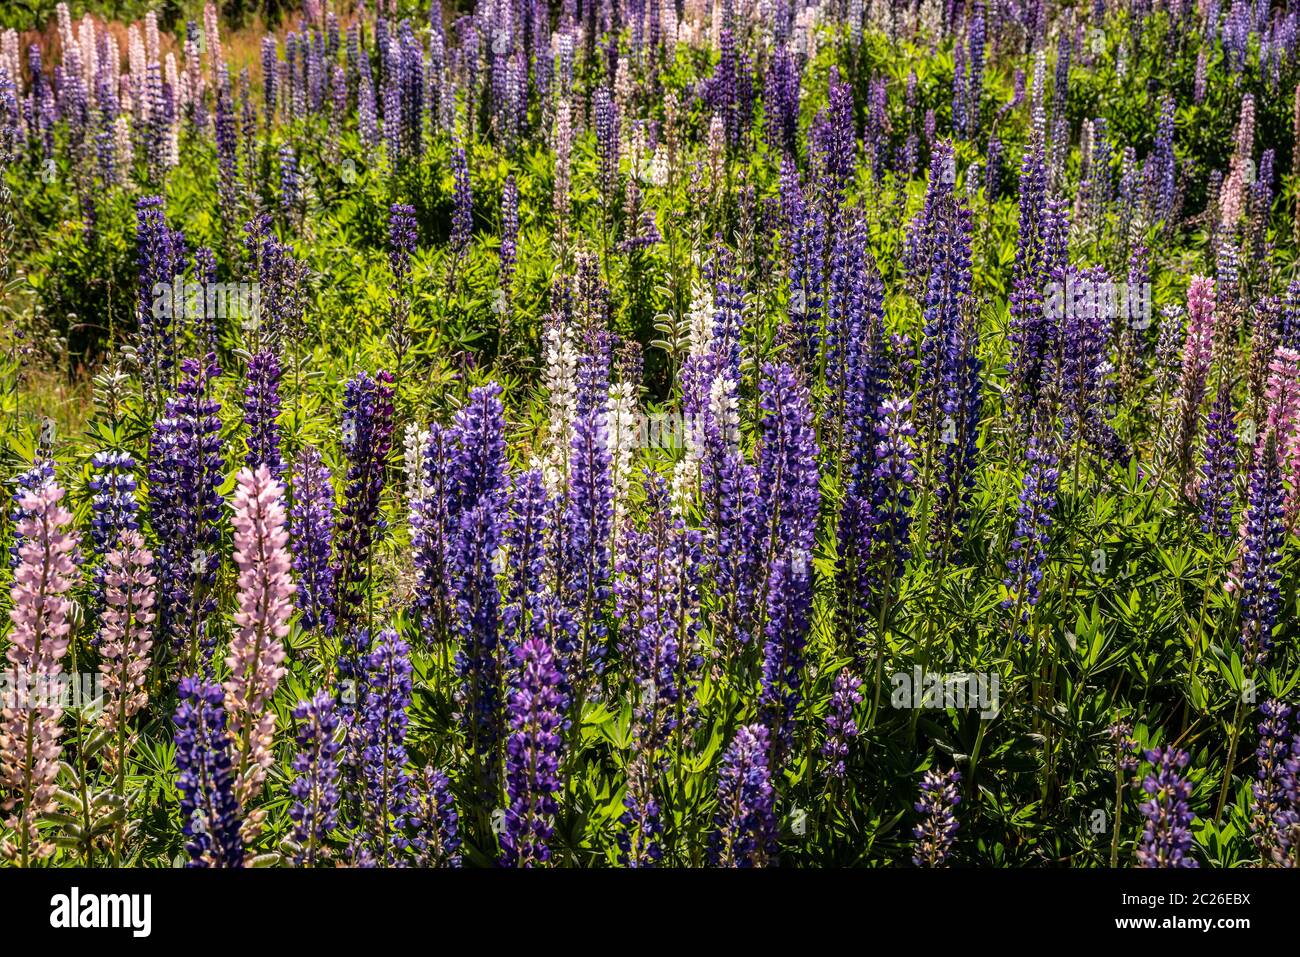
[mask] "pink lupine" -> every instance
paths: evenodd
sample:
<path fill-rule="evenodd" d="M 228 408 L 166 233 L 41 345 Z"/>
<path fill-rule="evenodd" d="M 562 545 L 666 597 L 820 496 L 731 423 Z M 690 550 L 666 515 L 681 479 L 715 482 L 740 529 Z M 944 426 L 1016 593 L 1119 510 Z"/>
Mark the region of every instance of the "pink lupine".
<path fill-rule="evenodd" d="M 1216 306 L 1214 281 L 1208 277 L 1196 276 L 1191 279 L 1188 291 L 1188 312 L 1187 333 L 1184 347 L 1181 379 L 1178 388 L 1178 420 L 1172 455 L 1180 480 L 1185 483 L 1189 480 L 1193 450 L 1200 427 L 1200 411 L 1204 399 L 1207 379 L 1210 368 L 1216 330 L 1215 311 Z"/>
<path fill-rule="evenodd" d="M 54 843 L 40 841 L 36 821 L 52 809 L 61 751 L 59 739 L 62 704 L 58 689 L 62 680 L 62 659 L 68 651 L 72 605 L 67 595 L 74 582 L 77 535 L 68 528 L 73 515 L 60 504 L 65 491 L 51 482 L 22 494 L 18 503 L 23 516 L 15 529 L 20 543 L 11 594 L 12 601 L 10 643 L 6 652 L 8 693 L 0 710 L 0 783 L 11 795 L 2 808 L 10 813 L 5 823 L 15 832 L 18 845 L 4 844 L 0 849 L 6 858 L 18 858 L 22 866 L 53 853 Z"/>
<path fill-rule="evenodd" d="M 139 531 L 127 531 L 121 537 L 117 546 L 106 554 L 105 604 L 100 631 L 100 671 L 103 677 L 104 708 L 99 721 L 114 737 L 106 749 L 109 766 L 115 769 L 121 785 L 125 769 L 125 752 L 130 740 L 128 721 L 149 701 L 145 685 L 153 647 L 151 627 L 155 619 L 156 579 L 151 569 L 154 559 Z"/>
<path fill-rule="evenodd" d="M 291 579 L 283 485 L 261 464 L 255 472 L 245 467 L 238 473 L 234 504 L 234 560 L 239 572 L 237 608 L 227 664 L 232 674 L 224 686 L 229 725 L 237 757 L 237 796 L 245 806 L 259 793 L 271 762 L 276 716 L 268 707 L 280 680 L 285 673 L 283 640 L 288 632 L 294 586 Z"/>
<path fill-rule="evenodd" d="M 1294 528 L 1300 512 L 1300 352 L 1280 345 L 1275 351 L 1270 363 L 1266 391 L 1268 429 L 1276 433 L 1278 458 L 1287 487 L 1284 509 L 1288 528 Z"/>

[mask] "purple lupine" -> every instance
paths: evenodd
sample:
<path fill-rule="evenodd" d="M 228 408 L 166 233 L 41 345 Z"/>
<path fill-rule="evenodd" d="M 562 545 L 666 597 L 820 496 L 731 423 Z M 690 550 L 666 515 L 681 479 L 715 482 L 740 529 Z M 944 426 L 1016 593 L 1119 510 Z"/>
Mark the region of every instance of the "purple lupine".
<path fill-rule="evenodd" d="M 760 546 L 764 560 L 765 590 L 759 595 L 764 604 L 763 704 L 778 754 L 792 743 L 794 711 L 801 697 L 803 647 L 811 622 L 813 590 L 812 553 L 821 499 L 817 463 L 818 452 L 808 391 L 788 364 L 765 364 L 760 406 L 766 415 L 762 422 L 762 441 L 759 452 L 759 510 Z"/>
<path fill-rule="evenodd" d="M 620 120 L 617 107 L 608 88 L 600 85 L 593 94 L 591 108 L 596 137 L 598 180 L 601 194 L 608 204 L 617 193 L 620 139 Z"/>
<path fill-rule="evenodd" d="M 280 207 L 290 218 L 296 220 L 302 203 L 301 180 L 297 158 L 292 147 L 286 143 L 279 148 L 279 181 Z"/>
<path fill-rule="evenodd" d="M 919 799 L 914 806 L 922 818 L 913 831 L 916 841 L 912 862 L 919 867 L 937 868 L 945 866 L 951 853 L 959 823 L 954 812 L 961 799 L 957 788 L 962 775 L 954 768 L 946 774 L 933 770 L 926 771 L 922 778 Z"/>
<path fill-rule="evenodd" d="M 1257 764 L 1256 779 L 1252 786 L 1252 820 L 1253 841 L 1260 851 L 1265 863 L 1281 866 L 1295 866 L 1292 856 L 1296 847 L 1300 845 L 1300 791 L 1297 787 L 1297 774 L 1300 770 L 1300 730 L 1293 731 L 1290 720 L 1293 708 L 1274 698 L 1259 706 L 1263 721 L 1258 725 L 1259 741 L 1256 752 Z"/>
<path fill-rule="evenodd" d="M 533 469 L 515 477 L 510 492 L 510 508 L 504 535 L 505 546 L 510 557 L 502 615 L 502 633 L 506 652 L 512 654 L 515 647 L 540 632 L 542 604 L 547 597 L 544 580 L 545 568 L 545 547 L 551 531 L 553 502 L 549 501 L 541 470 Z"/>
<path fill-rule="evenodd" d="M 624 622 L 623 651 L 641 699 L 634 715 L 640 726 L 640 747 L 652 752 L 663 743 L 664 736 L 691 714 L 694 692 L 690 684 L 701 662 L 695 646 L 700 626 L 699 593 L 702 537 L 679 518 L 670 517 L 668 485 L 658 475 L 648 475 L 645 484 L 648 518 L 643 532 L 628 524 L 619 551 L 620 578 L 615 585 L 617 617 Z"/>
<path fill-rule="evenodd" d="M 606 639 L 605 605 L 610 595 L 613 494 L 612 460 L 608 439 L 607 413 L 603 403 L 578 413 L 573 425 L 573 436 L 570 446 L 569 479 L 562 511 L 560 545 L 561 597 L 577 628 L 574 636 L 557 635 L 557 650 L 561 669 L 576 691 L 576 701 L 580 703 L 592 681 L 603 671 Z"/>
<path fill-rule="evenodd" d="M 411 269 L 410 261 L 417 244 L 417 227 L 414 207 L 404 204 L 394 204 L 390 207 L 389 218 L 389 260 L 393 274 L 399 282 L 407 278 Z"/>
<path fill-rule="evenodd" d="M 151 525 L 159 541 L 158 564 L 161 595 L 159 622 L 160 635 L 171 639 L 174 650 L 198 642 L 191 652 L 210 651 L 216 638 L 209 628 L 216 605 L 214 591 L 219 560 L 218 524 L 225 506 L 219 491 L 226 472 L 221 454 L 219 403 L 209 397 L 210 382 L 221 372 L 210 355 L 205 362 L 188 359 L 181 364 L 184 377 L 175 396 L 167 400 L 165 414 L 154 425 L 149 448 L 149 508 Z"/>
<path fill-rule="evenodd" d="M 240 834 L 240 809 L 234 793 L 235 776 L 232 764 L 231 741 L 227 732 L 222 685 L 195 677 L 182 678 L 178 688 L 180 703 L 175 713 L 175 762 L 179 773 L 176 786 L 181 795 L 179 804 L 190 867 L 242 868 L 244 863 L 244 849 Z"/>
<path fill-rule="evenodd" d="M 339 760 L 338 753 L 341 746 L 336 733 L 340 725 L 333 698 L 327 691 L 319 691 L 309 700 L 300 700 L 291 712 L 298 725 L 295 735 L 297 750 L 290 766 L 295 776 L 288 791 L 293 801 L 288 814 L 293 824 L 293 839 L 297 847 L 292 858 L 297 866 L 314 867 L 321 854 L 321 847 L 337 826 Z"/>
<path fill-rule="evenodd" d="M 503 187 L 501 206 L 502 227 L 498 286 L 503 292 L 508 302 L 511 293 L 518 252 L 519 214 L 518 204 L 519 198 L 515 178 L 512 173 L 507 179 Z"/>
<path fill-rule="evenodd" d="M 380 504 L 385 482 L 385 464 L 389 453 L 393 428 L 393 394 L 391 374 L 381 370 L 375 377 L 361 371 L 350 380 L 345 389 L 342 429 L 344 453 L 349 463 L 343 508 L 337 534 L 337 558 L 334 570 L 334 627 L 346 632 L 356 626 L 360 620 L 374 543 L 382 532 Z"/>
<path fill-rule="evenodd" d="M 777 853 L 777 827 L 775 813 L 775 795 L 768 764 L 769 736 L 767 729 L 760 723 L 739 727 L 721 762 L 718 787 L 718 809 L 715 816 L 715 829 L 710 839 L 709 860 L 715 867 L 762 867 L 775 862 Z"/>
<path fill-rule="evenodd" d="M 1012 609 L 1018 618 L 1012 622 L 1013 633 L 1023 642 L 1029 642 L 1030 636 L 1026 631 L 1033 609 L 1037 605 L 1053 520 L 1059 477 L 1056 457 L 1046 442 L 1036 436 L 1031 438 L 1026 451 L 1027 468 L 1022 483 L 1014 535 L 1011 541 L 1006 577 L 1003 582 L 1010 592 L 1002 604 L 1003 609 Z"/>
<path fill-rule="evenodd" d="M 1176 181 L 1176 163 L 1174 151 L 1175 113 L 1176 104 L 1172 96 L 1167 95 L 1162 99 L 1152 157 L 1154 186 L 1153 209 L 1156 219 L 1164 221 L 1167 227 L 1172 225 L 1169 221 L 1174 213 Z"/>
<path fill-rule="evenodd" d="M 114 548 L 122 534 L 139 528 L 139 503 L 137 499 L 136 462 L 129 453 L 103 449 L 92 456 L 88 488 L 91 494 L 90 544 L 95 562 L 86 610 L 87 621 L 94 622 L 103 606 L 106 570 L 104 560 L 110 550 Z"/>
<path fill-rule="evenodd" d="M 1166 748 L 1145 751 L 1145 760 L 1154 767 L 1142 781 L 1142 788 L 1150 798 L 1138 807 L 1147 821 L 1137 849 L 1138 865 L 1144 868 L 1194 868 L 1200 865 L 1190 854 L 1193 844 L 1190 826 L 1194 819 L 1189 803 L 1193 789 L 1183 773 L 1190 760 L 1187 753 L 1169 744 Z"/>
<path fill-rule="evenodd" d="M 1242 623 L 1241 641 L 1247 665 L 1260 665 L 1268 658 L 1273 644 L 1272 634 L 1280 608 L 1281 557 L 1286 534 L 1283 510 L 1285 490 L 1277 451 L 1277 435 L 1271 428 L 1257 446 L 1247 496 L 1241 562 L 1240 600 Z"/>
<path fill-rule="evenodd" d="M 176 331 L 173 321 L 177 305 L 172 290 L 173 279 L 185 271 L 186 259 L 184 236 L 166 225 L 164 199 L 160 196 L 148 196 L 138 200 L 136 238 L 138 285 L 136 317 L 140 342 L 140 362 L 147 395 L 155 402 L 160 402 L 173 386 Z"/>
<path fill-rule="evenodd" d="M 367 848 L 379 866 L 398 866 L 409 843 L 408 826 L 417 813 L 410 776 L 405 767 L 407 761 L 406 740 L 412 692 L 412 667 L 406 642 L 390 629 L 380 633 L 372 651 L 365 658 L 365 699 L 360 714 L 351 719 L 361 725 L 364 745 L 361 756 L 365 786 L 363 818 Z"/>
<path fill-rule="evenodd" d="M 295 600 L 301 614 L 300 623 L 305 630 L 320 627 L 327 633 L 333 632 L 334 571 L 332 561 L 335 514 L 335 496 L 331 473 L 315 447 L 305 445 L 296 459 L 292 477 L 292 504 L 289 515 L 289 529 L 296 585 Z"/>
<path fill-rule="evenodd" d="M 473 225 L 473 202 L 469 168 L 466 152 L 463 146 L 454 147 L 452 155 L 452 167 L 454 179 L 454 191 L 451 238 L 451 247 L 458 257 L 462 256 L 468 251 Z"/>
<path fill-rule="evenodd" d="M 449 638 L 454 606 L 453 586 L 449 570 L 452 524 L 451 517 L 457 507 L 455 481 L 451 456 L 455 433 L 434 422 L 421 437 L 423 447 L 420 458 L 420 487 L 413 495 L 410 507 L 411 544 L 415 574 L 413 607 L 418 619 L 422 638 L 430 646 L 440 646 Z"/>
<path fill-rule="evenodd" d="M 558 807 L 555 795 L 561 786 L 560 768 L 566 719 L 566 704 L 560 690 L 561 680 L 552 648 L 543 638 L 529 638 L 515 649 L 511 694 L 508 707 L 510 733 L 506 743 L 506 790 L 508 805 L 501 834 L 502 862 L 509 866 L 529 867 L 545 864 L 551 856 L 549 844 L 554 832 L 554 820 Z"/>
<path fill-rule="evenodd" d="M 502 537 L 502 515 L 507 486 L 503 411 L 499 387 L 495 383 L 472 390 L 467 406 L 457 413 L 452 458 L 453 490 L 451 498 L 449 569 L 454 601 L 453 630 L 460 640 L 455 663 L 460 682 L 459 703 L 471 750 L 479 764 L 480 787 L 492 787 L 499 767 L 498 756 L 504 718 L 500 644 L 501 597 L 496 572 Z"/>
<path fill-rule="evenodd" d="M 423 770 L 418 781 L 418 793 L 416 806 L 411 816 L 411 823 L 415 830 L 411 843 L 417 867 L 459 867 L 461 863 L 459 828 L 459 816 L 456 810 L 448 776 L 430 763 Z"/>
<path fill-rule="evenodd" d="M 1229 540 L 1233 532 L 1233 514 L 1236 491 L 1238 444 L 1231 390 L 1230 378 L 1224 376 L 1207 420 L 1204 462 L 1202 466 L 1202 477 L 1198 493 L 1202 531 L 1216 536 L 1223 541 Z"/>
<path fill-rule="evenodd" d="M 244 422 L 249 431 L 247 439 L 248 451 L 245 460 L 247 466 L 255 471 L 259 465 L 266 465 L 274 477 L 279 478 L 285 471 L 280 449 L 281 431 L 278 421 L 281 405 L 279 390 L 281 371 L 278 359 L 272 351 L 255 353 L 249 360 L 244 395 Z"/>
<path fill-rule="evenodd" d="M 820 753 L 828 762 L 827 773 L 830 778 L 843 779 L 846 774 L 845 759 L 848 755 L 851 742 L 857 738 L 859 730 L 854 715 L 854 708 L 863 701 L 860 682 L 847 667 L 836 676 L 826 719 L 826 739 L 820 749 Z"/>

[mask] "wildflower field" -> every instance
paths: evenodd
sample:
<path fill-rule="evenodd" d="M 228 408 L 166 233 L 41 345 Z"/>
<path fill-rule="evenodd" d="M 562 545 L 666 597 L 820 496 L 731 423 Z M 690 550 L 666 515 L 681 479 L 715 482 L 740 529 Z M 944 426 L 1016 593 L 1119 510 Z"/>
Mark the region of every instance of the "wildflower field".
<path fill-rule="evenodd" d="M 33 1 L 0 8 L 0 472 L 4 477 L 0 719 L 0 864 L 16 867 L 1288 867 L 1300 864 L 1300 272 L 1300 5 L 1292 0 L 516 0 L 167 3 Z"/>

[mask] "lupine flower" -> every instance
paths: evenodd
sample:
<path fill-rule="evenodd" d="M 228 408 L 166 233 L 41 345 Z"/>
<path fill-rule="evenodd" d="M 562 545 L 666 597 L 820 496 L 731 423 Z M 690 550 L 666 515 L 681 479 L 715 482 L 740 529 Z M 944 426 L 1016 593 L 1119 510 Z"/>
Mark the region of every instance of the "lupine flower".
<path fill-rule="evenodd" d="M 1272 632 L 1277 620 L 1280 602 L 1281 555 L 1286 534 L 1283 513 L 1284 488 L 1276 451 L 1277 435 L 1270 429 L 1257 447 L 1247 495 L 1241 561 L 1241 586 L 1242 644 L 1248 664 L 1257 665 L 1266 661 L 1272 647 Z"/>
<path fill-rule="evenodd" d="M 134 475 L 135 461 L 128 453 L 106 450 L 95 453 L 91 459 L 91 471 L 88 486 L 91 493 L 91 507 L 90 540 L 96 563 L 93 569 L 91 591 L 86 611 L 88 620 L 93 621 L 103 604 L 106 556 L 122 535 L 139 528 L 139 504 L 136 497 L 137 483 Z"/>
<path fill-rule="evenodd" d="M 774 807 L 775 796 L 768 765 L 769 739 L 767 728 L 758 724 L 740 726 L 722 758 L 718 786 L 718 808 L 715 818 L 715 830 L 710 839 L 709 855 L 712 865 L 723 867 L 762 867 L 775 862 L 777 850 L 777 828 Z"/>
<path fill-rule="evenodd" d="M 1192 278 L 1188 292 L 1188 313 L 1187 332 L 1183 354 L 1181 376 L 1177 392 L 1178 412 L 1178 423 L 1173 446 L 1173 461 L 1184 483 L 1189 475 L 1192 453 L 1200 426 L 1200 415 L 1216 332 L 1214 281 L 1198 276 Z"/>
<path fill-rule="evenodd" d="M 560 690 L 561 680 L 552 649 L 544 639 L 530 638 L 516 648 L 510 700 L 508 705 L 510 734 L 506 744 L 506 790 L 508 803 L 501 835 L 503 863 L 509 866 L 531 867 L 546 863 L 550 858 L 549 842 L 554 832 L 554 818 L 558 808 L 555 796 L 560 787 L 560 772 L 566 704 Z"/>
<path fill-rule="evenodd" d="M 104 704 L 99 721 L 113 736 L 107 747 L 108 759 L 121 777 L 125 770 L 125 751 L 132 739 L 128 726 L 129 719 L 143 709 L 148 700 L 146 678 L 151 665 L 152 629 L 157 580 L 152 572 L 153 558 L 139 531 L 125 531 L 105 557 L 104 567 L 105 605 L 99 632 L 100 672 L 103 676 Z"/>
<path fill-rule="evenodd" d="M 452 166 L 454 178 L 454 201 L 452 221 L 451 246 L 458 256 L 464 255 L 469 246 L 472 229 L 473 203 L 469 169 L 465 149 L 458 145 L 452 152 Z"/>
<path fill-rule="evenodd" d="M 1138 765 L 1138 742 L 1132 737 L 1133 727 L 1131 720 L 1118 718 L 1107 729 L 1107 735 L 1115 745 L 1115 759 L 1116 771 L 1121 774 L 1130 774 L 1136 770 Z"/>
<path fill-rule="evenodd" d="M 248 450 L 245 463 L 250 470 L 264 464 L 274 478 L 280 478 L 285 471 L 280 448 L 281 430 L 277 420 L 280 413 L 280 397 L 279 392 L 281 369 L 275 354 L 271 352 L 260 352 L 250 357 L 247 373 L 247 383 L 244 394 L 244 421 L 249 431 L 247 442 Z"/>
<path fill-rule="evenodd" d="M 1292 852 L 1300 842 L 1300 793 L 1297 789 L 1296 775 L 1300 767 L 1300 730 L 1293 730 L 1289 719 L 1294 709 L 1279 700 L 1268 700 L 1259 707 L 1264 720 L 1258 725 L 1259 743 L 1256 751 L 1257 763 L 1256 780 L 1252 786 L 1252 821 L 1253 839 L 1267 863 L 1283 866 L 1296 866 Z"/>
<path fill-rule="evenodd" d="M 62 706 L 59 686 L 71 628 L 72 602 L 68 596 L 74 582 L 77 534 L 69 528 L 73 515 L 61 504 L 65 491 L 51 481 L 22 494 L 19 503 L 23 516 L 16 529 L 21 541 L 10 597 L 13 606 L 8 614 L 12 623 L 5 657 L 8 667 L 6 695 L 0 705 L 0 782 L 11 795 L 3 808 L 10 812 L 4 823 L 16 836 L 17 847 L 5 843 L 0 849 L 8 860 L 17 858 L 23 867 L 54 852 L 54 844 L 40 840 L 36 821 L 55 806 L 55 789 L 62 749 L 59 741 Z"/>
<path fill-rule="evenodd" d="M 410 821 L 417 832 L 410 842 L 415 852 L 415 862 L 417 867 L 433 867 L 438 866 L 459 867 L 461 863 L 459 829 L 459 820 L 447 775 L 432 765 L 426 765 L 420 779 L 416 808 Z"/>
<path fill-rule="evenodd" d="M 288 633 L 294 587 L 291 577 L 282 484 L 262 464 L 255 473 L 246 467 L 237 474 L 234 502 L 234 561 L 239 573 L 234 629 L 226 662 L 232 676 L 224 684 L 232 738 L 236 741 L 237 795 L 245 807 L 259 794 L 267 771 L 271 764 L 276 715 L 269 705 L 281 678 L 286 674 L 284 639 Z"/>
<path fill-rule="evenodd" d="M 341 746 L 336 734 L 339 724 L 332 697 L 327 691 L 319 691 L 309 700 L 300 700 L 294 708 L 293 717 L 298 723 L 296 734 L 297 751 L 290 765 L 295 776 L 288 790 L 293 800 L 288 814 L 294 825 L 293 839 L 298 848 L 294 855 L 294 863 L 299 866 L 313 867 L 322 853 L 321 846 L 336 829 L 338 797 L 337 781 L 339 774 L 338 752 Z"/>
<path fill-rule="evenodd" d="M 292 505 L 289 516 L 289 530 L 296 584 L 295 601 L 301 614 L 300 623 L 306 629 L 321 627 L 328 633 L 333 630 L 334 575 L 332 556 L 335 515 L 335 497 L 331 474 L 316 448 L 306 445 L 297 457 L 292 478 Z"/>
<path fill-rule="evenodd" d="M 1059 474 L 1056 457 L 1037 437 L 1031 439 L 1026 454 L 1028 465 L 1022 484 L 1015 533 L 1010 545 L 1011 553 L 1007 566 L 1008 576 L 1003 582 L 1012 594 L 1002 602 L 1004 608 L 1014 608 L 1019 614 L 1019 620 L 1012 624 L 1022 642 L 1031 637 L 1023 631 L 1029 620 L 1032 608 L 1037 605 L 1053 520 Z"/>
<path fill-rule="evenodd" d="M 913 833 L 916 840 L 913 862 L 916 866 L 934 868 L 944 866 L 948 861 L 959 825 L 954 810 L 961 800 L 958 790 L 961 774 L 954 769 L 945 774 L 930 769 L 923 775 L 919 799 L 914 808 L 922 816 Z"/>
<path fill-rule="evenodd" d="M 190 867 L 241 868 L 244 863 L 244 849 L 241 834 L 240 806 L 235 796 L 235 778 L 221 685 L 196 677 L 182 678 L 179 687 L 180 704 L 175 714 L 175 759 L 178 772 L 177 787 L 181 794 L 180 810 Z"/>
<path fill-rule="evenodd" d="M 1172 746 L 1148 751 L 1143 756 L 1154 769 L 1143 779 L 1142 788 L 1150 798 L 1139 807 L 1147 822 L 1137 849 L 1137 858 L 1140 868 L 1194 868 L 1200 865 L 1190 854 L 1193 842 L 1190 826 L 1195 817 L 1189 805 L 1192 789 L 1183 772 L 1189 761 L 1189 754 Z"/>
<path fill-rule="evenodd" d="M 843 779 L 846 773 L 845 762 L 851 743 L 858 735 L 858 728 L 853 713 L 856 706 L 863 700 L 859 681 L 848 668 L 843 668 L 836 677 L 826 720 L 826 739 L 819 752 L 828 760 L 827 775 L 832 778 Z"/>
<path fill-rule="evenodd" d="M 763 704 L 769 715 L 777 749 L 789 747 L 795 709 L 800 698 L 804 643 L 809 629 L 813 595 L 812 552 L 820 504 L 817 452 L 808 393 L 789 366 L 769 364 L 765 367 L 761 408 L 768 414 L 763 421 L 763 440 L 759 455 L 760 511 L 756 521 L 760 532 L 760 545 L 766 558 L 765 635 L 763 674 Z"/>
<path fill-rule="evenodd" d="M 1202 531 L 1226 540 L 1231 536 L 1237 469 L 1237 437 L 1230 381 L 1225 377 L 1220 386 L 1208 419 L 1206 432 L 1205 455 L 1199 492 Z"/>
<path fill-rule="evenodd" d="M 407 644 L 391 629 L 379 634 L 374 650 L 366 658 L 366 692 L 364 706 L 359 716 L 353 719 L 361 725 L 364 744 L 362 755 L 365 786 L 364 835 L 367 847 L 377 864 L 388 867 L 398 865 L 409 842 L 408 827 L 417 811 L 412 792 L 411 778 L 405 767 L 407 762 L 406 735 L 409 722 L 407 711 L 411 703 L 412 685 L 412 668 Z"/>
<path fill-rule="evenodd" d="M 224 478 L 220 436 L 219 404 L 208 397 L 209 382 L 221 372 L 210 357 L 203 363 L 187 359 L 182 365 L 185 376 L 175 396 L 167 400 L 166 414 L 155 423 L 150 442 L 149 467 L 149 503 L 151 524 L 159 542 L 158 575 L 161 584 L 159 625 L 160 635 L 169 638 L 175 651 L 196 642 L 205 655 L 212 648 L 216 637 L 207 626 L 216 606 L 213 592 L 219 560 L 217 523 L 221 517 L 223 503 L 218 489 Z"/>
<path fill-rule="evenodd" d="M 389 224 L 389 259 L 394 276 L 400 281 L 406 278 L 410 271 L 410 260 L 415 250 L 417 242 L 417 229 L 414 207 L 403 204 L 394 204 L 390 207 Z"/>
<path fill-rule="evenodd" d="M 381 530 L 379 508 L 385 482 L 385 465 L 390 448 L 393 429 L 392 377 L 382 370 L 374 378 L 362 371 L 352 378 L 345 389 L 342 431 L 344 453 L 349 463 L 343 509 L 338 529 L 336 563 L 334 570 L 334 605 L 335 627 L 345 632 L 355 627 L 360 618 L 373 546 Z"/>

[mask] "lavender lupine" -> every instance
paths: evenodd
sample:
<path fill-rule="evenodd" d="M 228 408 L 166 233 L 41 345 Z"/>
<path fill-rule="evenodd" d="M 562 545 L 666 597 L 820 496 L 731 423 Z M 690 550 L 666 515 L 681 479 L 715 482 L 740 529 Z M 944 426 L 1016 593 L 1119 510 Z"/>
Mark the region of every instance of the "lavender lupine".
<path fill-rule="evenodd" d="M 721 760 L 718 788 L 718 808 L 715 818 L 715 829 L 710 839 L 709 860 L 715 867 L 762 867 L 775 862 L 777 851 L 777 825 L 775 815 L 775 796 L 768 764 L 769 738 L 767 729 L 759 723 L 739 727 Z"/>
<path fill-rule="evenodd" d="M 295 600 L 301 615 L 299 622 L 304 629 L 323 628 L 327 633 L 333 630 L 334 573 L 332 558 L 335 517 L 335 496 L 331 473 L 314 446 L 305 446 L 297 456 L 292 475 L 292 504 L 289 514 L 289 531 L 296 585 Z"/>
<path fill-rule="evenodd" d="M 280 478 L 284 472 L 284 464 L 281 455 L 281 429 L 278 422 L 281 404 L 279 392 L 281 373 L 279 362 L 274 353 L 264 351 L 254 355 L 249 359 L 244 396 L 244 422 L 249 431 L 247 439 L 248 450 L 244 463 L 252 470 L 265 464 L 274 478 Z"/>
<path fill-rule="evenodd" d="M 339 774 L 338 754 L 341 744 L 338 738 L 339 721 L 332 696 L 326 691 L 319 691 L 309 700 L 300 700 L 291 713 L 297 724 L 295 736 L 297 750 L 290 766 L 295 775 L 288 792 L 293 800 L 289 810 L 289 817 L 293 823 L 294 863 L 298 866 L 313 867 L 324 854 L 323 846 L 337 826 L 339 794 L 337 785 Z"/>
<path fill-rule="evenodd" d="M 69 529 L 73 514 L 61 504 L 65 491 L 52 481 L 22 493 L 19 502 L 23 515 L 15 531 L 22 537 L 10 595 L 13 606 L 8 614 L 12 625 L 5 654 L 7 687 L 0 708 L 0 782 L 8 793 L 2 807 L 8 813 L 5 822 L 17 843 L 0 842 L 0 855 L 25 867 L 54 853 L 54 843 L 42 840 L 37 828 L 37 819 L 55 807 L 55 790 L 62 748 L 59 742 L 62 703 L 58 688 L 71 634 L 73 605 L 68 595 L 74 583 L 77 534 Z"/>
<path fill-rule="evenodd" d="M 859 731 L 854 715 L 854 709 L 863 699 L 859 681 L 848 668 L 843 668 L 836 677 L 826 719 L 826 739 L 819 751 L 828 762 L 826 774 L 831 778 L 842 779 L 846 776 L 845 762 L 852 742 L 857 738 Z"/>
<path fill-rule="evenodd" d="M 930 769 L 923 776 L 920 787 L 920 797 L 914 808 L 922 817 L 912 832 L 916 840 L 912 862 L 918 867 L 935 868 L 945 866 L 951 854 L 959 824 L 954 811 L 961 799 L 957 788 L 962 775 L 955 769 L 945 774 Z"/>
<path fill-rule="evenodd" d="M 1148 750 L 1144 756 L 1153 769 L 1143 779 L 1142 788 L 1149 798 L 1138 807 L 1147 821 L 1136 852 L 1139 866 L 1145 868 L 1194 868 L 1200 865 L 1191 855 L 1193 840 L 1190 827 L 1195 817 L 1189 806 L 1192 790 L 1184 771 L 1189 762 L 1189 754 L 1170 745 L 1160 749 Z"/>
<path fill-rule="evenodd" d="M 550 860 L 549 842 L 554 833 L 554 820 L 558 807 L 555 795 L 561 786 L 560 769 L 566 720 L 566 703 L 560 689 L 561 678 L 552 649 L 544 638 L 529 638 L 515 649 L 511 694 L 508 707 L 510 733 L 506 743 L 506 793 L 508 802 L 501 834 L 502 862 L 509 866 L 529 867 L 543 865 Z"/>
<path fill-rule="evenodd" d="M 375 377 L 363 372 L 354 375 L 345 388 L 342 430 L 344 453 L 349 463 L 343 509 L 337 531 L 336 562 L 334 568 L 334 628 L 345 632 L 357 626 L 361 619 L 373 548 L 382 530 L 379 508 L 385 482 L 385 464 L 389 453 L 394 425 L 392 377 L 382 370 Z"/>
<path fill-rule="evenodd" d="M 196 676 L 182 678 L 179 687 L 180 704 L 175 714 L 175 760 L 178 771 L 177 788 L 180 792 L 180 810 L 190 867 L 242 868 L 244 863 L 240 808 L 235 795 L 235 776 L 221 686 Z"/>

